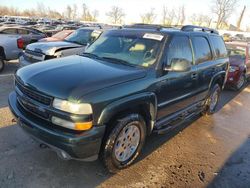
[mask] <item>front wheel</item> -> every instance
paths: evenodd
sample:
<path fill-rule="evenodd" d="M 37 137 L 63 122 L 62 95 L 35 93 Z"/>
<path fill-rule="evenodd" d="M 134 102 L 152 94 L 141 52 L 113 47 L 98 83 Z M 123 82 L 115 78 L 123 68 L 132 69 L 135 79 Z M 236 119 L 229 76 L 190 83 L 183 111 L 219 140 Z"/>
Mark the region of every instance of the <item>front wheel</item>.
<path fill-rule="evenodd" d="M 220 88 L 219 84 L 215 84 L 211 90 L 209 95 L 205 103 L 205 107 L 204 114 L 209 115 L 213 114 L 214 112 L 215 114 L 216 108 L 218 105 L 219 100 L 221 92 L 221 86 Z"/>
<path fill-rule="evenodd" d="M 2 72 L 4 68 L 5 64 L 3 59 L 0 57 L 0 72 Z"/>
<path fill-rule="evenodd" d="M 108 133 L 106 138 L 104 141 L 103 147 L 100 156 L 106 167 L 111 173 L 115 173 L 122 169 L 126 168 L 133 163 L 138 156 L 144 144 L 146 136 L 146 125 L 143 117 L 138 114 L 132 114 L 117 120 L 115 124 L 113 129 Z"/>

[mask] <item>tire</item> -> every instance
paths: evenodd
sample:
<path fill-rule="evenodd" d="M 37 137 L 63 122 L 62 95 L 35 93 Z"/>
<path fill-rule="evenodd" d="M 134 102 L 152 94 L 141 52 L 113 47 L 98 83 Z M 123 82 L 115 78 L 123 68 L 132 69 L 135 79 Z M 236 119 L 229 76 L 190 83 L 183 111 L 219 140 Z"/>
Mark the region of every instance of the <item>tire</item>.
<path fill-rule="evenodd" d="M 4 62 L 3 58 L 0 57 L 0 72 L 2 72 L 5 66 L 5 62 Z"/>
<path fill-rule="evenodd" d="M 126 168 L 132 164 L 136 159 L 140 153 L 142 149 L 145 142 L 146 136 L 146 125 L 144 120 L 142 116 L 138 114 L 131 114 L 127 116 L 116 121 L 113 128 L 106 136 L 104 139 L 103 145 L 101 150 L 100 157 L 105 166 L 110 173 L 117 173 L 122 169 Z"/>
<path fill-rule="evenodd" d="M 244 86 L 246 82 L 246 76 L 243 72 L 240 76 L 240 77 L 237 83 L 234 87 L 235 90 L 237 91 L 241 90 Z"/>
<path fill-rule="evenodd" d="M 219 100 L 221 92 L 221 86 L 220 88 L 219 84 L 215 84 L 211 90 L 207 99 L 206 100 L 205 104 L 204 105 L 204 109 L 206 110 L 204 110 L 203 114 L 208 115 L 214 114 L 218 105 Z"/>

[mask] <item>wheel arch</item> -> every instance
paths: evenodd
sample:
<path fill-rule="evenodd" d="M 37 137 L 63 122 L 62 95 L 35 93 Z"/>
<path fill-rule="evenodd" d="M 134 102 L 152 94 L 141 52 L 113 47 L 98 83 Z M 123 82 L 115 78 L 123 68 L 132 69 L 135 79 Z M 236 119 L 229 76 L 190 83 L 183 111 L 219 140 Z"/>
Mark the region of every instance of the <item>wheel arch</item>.
<path fill-rule="evenodd" d="M 1 46 L 0 47 L 0 57 L 3 57 L 4 61 L 6 58 L 4 48 Z"/>
<path fill-rule="evenodd" d="M 223 89 L 226 82 L 226 71 L 221 71 L 217 73 L 213 76 L 213 77 L 209 85 L 209 90 L 211 90 L 216 83 L 220 85 L 219 86 Z"/>
<path fill-rule="evenodd" d="M 153 128 L 156 117 L 157 111 L 157 101 L 156 97 L 154 93 L 141 93 L 143 94 L 139 94 L 123 98 L 110 104 L 105 108 L 103 110 L 100 115 L 97 123 L 100 125 L 106 125 L 108 130 L 112 123 L 112 122 L 130 113 L 137 113 L 144 117 L 146 123 L 147 129 L 147 134 L 150 134 Z"/>

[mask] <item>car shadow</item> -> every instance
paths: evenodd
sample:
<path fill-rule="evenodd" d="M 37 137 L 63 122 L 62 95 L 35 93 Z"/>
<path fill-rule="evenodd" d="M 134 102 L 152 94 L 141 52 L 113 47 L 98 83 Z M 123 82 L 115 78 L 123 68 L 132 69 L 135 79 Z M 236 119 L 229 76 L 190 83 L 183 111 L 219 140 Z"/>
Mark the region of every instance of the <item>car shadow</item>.
<path fill-rule="evenodd" d="M 224 106 L 232 100 L 238 95 L 247 87 L 249 86 L 249 83 L 247 83 L 241 90 L 237 91 L 235 91 L 231 89 L 224 89 L 224 90 L 221 95 L 221 99 L 219 105 L 218 103 L 217 110 L 215 111 L 220 111 Z"/>
<path fill-rule="evenodd" d="M 249 136 L 245 142 L 232 154 L 224 164 L 217 174 L 216 176 L 207 187 L 210 188 L 221 188 L 221 187 L 225 188 L 244 187 L 249 187 L 250 183 L 250 168 L 249 170 L 250 165 L 250 161 L 249 157 L 250 153 L 250 134 Z"/>

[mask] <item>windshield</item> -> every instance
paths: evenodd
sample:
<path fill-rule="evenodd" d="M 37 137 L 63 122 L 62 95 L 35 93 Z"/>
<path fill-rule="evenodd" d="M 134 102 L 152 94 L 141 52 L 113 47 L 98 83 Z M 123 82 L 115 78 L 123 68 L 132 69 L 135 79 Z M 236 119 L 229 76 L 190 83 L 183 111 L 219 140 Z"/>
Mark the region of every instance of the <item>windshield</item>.
<path fill-rule="evenodd" d="M 138 36 L 131 34 L 126 35 L 121 33 L 109 33 L 99 37 L 87 50 L 86 48 L 86 53 L 90 53 L 95 55 L 101 58 L 119 60 L 125 62 L 129 64 L 134 65 L 145 67 L 149 67 L 155 63 L 159 53 L 163 37 L 162 35 L 154 34 L 145 34 L 142 36 Z"/>
<path fill-rule="evenodd" d="M 66 36 L 65 41 L 76 43 L 82 45 L 86 45 L 90 42 L 91 36 L 92 31 L 90 30 L 85 30 L 79 29 L 81 30 L 77 30 L 75 31 L 67 37 Z"/>

